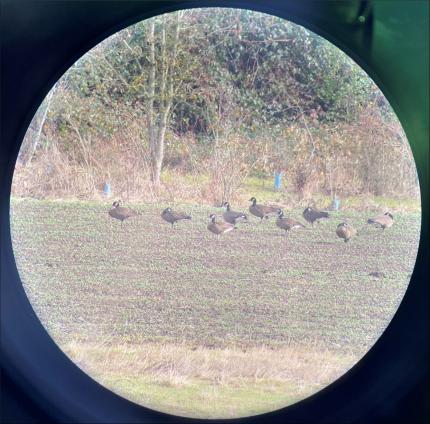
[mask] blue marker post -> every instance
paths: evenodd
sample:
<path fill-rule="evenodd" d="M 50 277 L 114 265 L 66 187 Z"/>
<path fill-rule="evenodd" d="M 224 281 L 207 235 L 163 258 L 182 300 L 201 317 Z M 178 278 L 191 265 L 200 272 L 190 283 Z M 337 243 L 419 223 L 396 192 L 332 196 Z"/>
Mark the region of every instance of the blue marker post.
<path fill-rule="evenodd" d="M 106 182 L 105 182 L 103 186 L 103 193 L 106 197 L 110 197 L 111 195 L 111 188 L 110 183 Z"/>
<path fill-rule="evenodd" d="M 275 191 L 279 191 L 281 189 L 282 185 L 282 172 L 276 172 L 275 170 L 274 179 L 274 185 Z"/>
<path fill-rule="evenodd" d="M 332 205 L 331 206 L 332 210 L 337 211 L 339 210 L 340 204 L 340 199 L 336 196 L 338 195 L 334 195 L 334 197 L 332 201 Z"/>

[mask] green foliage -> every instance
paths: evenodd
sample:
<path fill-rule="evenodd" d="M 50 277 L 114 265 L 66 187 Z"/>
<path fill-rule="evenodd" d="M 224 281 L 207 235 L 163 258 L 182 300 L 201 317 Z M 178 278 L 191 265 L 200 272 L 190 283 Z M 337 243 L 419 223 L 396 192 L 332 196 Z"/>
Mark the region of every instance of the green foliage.
<path fill-rule="evenodd" d="M 60 151 L 72 151 L 77 142 L 86 153 L 74 155 L 72 159 L 91 164 L 88 158 L 97 156 L 91 149 L 113 139 L 123 139 L 126 146 L 140 144 L 142 161 L 151 156 L 150 127 L 158 128 L 163 110 L 168 110 L 166 137 L 176 142 L 166 142 L 161 165 L 197 173 L 210 168 L 215 153 L 221 149 L 224 156 L 235 159 L 237 155 L 225 141 L 235 139 L 246 140 L 246 157 L 240 156 L 240 164 L 232 164 L 232 169 L 247 169 L 246 174 L 262 177 L 271 176 L 275 170 L 284 170 L 296 190 L 305 196 L 322 190 L 335 192 L 341 189 L 346 193 L 370 192 L 376 194 L 417 194 L 416 173 L 404 133 L 384 96 L 366 74 L 345 54 L 325 40 L 300 26 L 279 18 L 246 10 L 213 8 L 182 11 L 156 17 L 129 27 L 102 42 L 76 62 L 58 83 L 48 117 L 50 132 L 58 141 Z M 390 176 L 401 163 L 401 181 L 394 184 Z M 175 24 L 180 21 L 179 42 L 175 38 Z M 154 44 L 149 36 L 151 21 L 154 25 Z M 151 71 L 155 67 L 157 77 L 151 85 Z M 155 50 L 154 63 L 150 63 L 153 45 Z M 174 45 L 176 54 L 174 61 L 170 55 Z M 188 143 L 194 150 L 183 148 Z M 168 88 L 170 81 L 173 87 L 172 93 Z M 392 142 L 391 149 L 383 146 Z"/>
<path fill-rule="evenodd" d="M 175 107 L 171 116 L 171 126 L 179 132 L 210 133 L 210 122 L 213 118 L 214 108 L 222 107 L 223 91 L 230 91 L 236 112 L 242 115 L 241 123 L 244 130 L 254 131 L 257 125 L 270 124 L 284 124 L 297 119 L 303 114 L 324 121 L 336 121 L 353 120 L 362 106 L 375 93 L 375 87 L 363 71 L 338 49 L 320 37 L 293 23 L 271 16 L 244 10 L 210 8 L 182 12 L 181 37 L 175 72 Z M 73 106 L 86 99 L 88 105 L 94 111 L 82 110 L 88 121 L 104 124 L 121 125 L 123 114 L 135 119 L 144 117 L 149 67 L 147 31 L 148 21 L 142 21 L 110 37 L 80 59 L 64 77 L 64 89 L 75 96 Z M 154 18 L 156 35 L 164 25 L 167 30 L 167 47 L 172 36 L 170 30 L 174 14 Z M 156 43 L 156 59 L 161 56 L 160 45 Z M 156 101 L 161 101 L 164 93 L 158 92 Z M 109 110 L 121 111 L 116 118 Z"/>

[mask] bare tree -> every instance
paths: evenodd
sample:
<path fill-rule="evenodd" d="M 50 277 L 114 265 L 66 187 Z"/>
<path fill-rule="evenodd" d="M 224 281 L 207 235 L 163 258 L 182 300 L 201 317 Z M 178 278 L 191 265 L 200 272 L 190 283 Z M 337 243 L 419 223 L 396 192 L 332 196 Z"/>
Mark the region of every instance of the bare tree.
<path fill-rule="evenodd" d="M 29 128 L 26 133 L 23 141 L 23 145 L 18 159 L 23 165 L 30 163 L 36 151 L 40 144 L 42 132 L 47 118 L 51 103 L 51 100 L 56 88 L 57 84 L 56 83 L 49 92 L 39 107 L 30 124 Z"/>
<path fill-rule="evenodd" d="M 159 41 L 156 43 L 156 26 L 154 20 L 150 21 L 148 28 L 149 59 L 148 88 L 147 132 L 149 142 L 151 162 L 151 180 L 156 187 L 160 184 L 160 178 L 164 154 L 164 144 L 166 130 L 170 113 L 172 109 L 174 94 L 174 77 L 178 48 L 181 13 L 176 13 L 172 25 L 168 23 L 166 15 L 162 16 L 158 32 Z M 159 52 L 159 58 L 156 58 L 157 44 Z"/>

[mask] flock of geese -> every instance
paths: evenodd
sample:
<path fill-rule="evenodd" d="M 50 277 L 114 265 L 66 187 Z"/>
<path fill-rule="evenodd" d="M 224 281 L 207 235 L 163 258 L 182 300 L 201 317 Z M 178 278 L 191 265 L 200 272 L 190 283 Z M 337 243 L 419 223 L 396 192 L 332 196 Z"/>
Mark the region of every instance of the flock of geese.
<path fill-rule="evenodd" d="M 260 219 L 260 223 L 264 220 L 277 215 L 276 226 L 285 231 L 285 236 L 293 229 L 306 227 L 302 223 L 296 220 L 286 217 L 282 209 L 275 206 L 257 204 L 257 198 L 253 197 L 249 200 L 251 204 L 249 208 L 249 212 Z M 215 213 L 209 215 L 210 223 L 206 226 L 209 231 L 218 236 L 229 232 L 237 228 L 237 224 L 243 222 L 248 222 L 248 217 L 245 213 L 233 211 L 230 206 L 229 202 L 225 201 L 222 205 L 225 209 L 222 215 L 224 221 L 217 221 Z M 129 208 L 121 206 L 121 200 L 116 200 L 108 212 L 110 217 L 120 220 L 122 225 L 123 221 L 140 213 Z M 303 217 L 313 228 L 314 223 L 330 217 L 328 212 L 320 210 L 314 207 L 308 206 L 303 212 Z M 162 211 L 161 218 L 170 223 L 173 227 L 176 222 L 183 220 L 191 220 L 191 215 L 174 211 L 169 207 Z M 350 224 L 346 222 L 341 222 L 336 229 L 336 235 L 347 243 L 352 238 L 357 235 L 357 230 Z M 383 229 L 391 227 L 394 223 L 394 219 L 392 213 L 386 212 L 385 214 L 368 219 L 367 223 L 372 224 Z"/>

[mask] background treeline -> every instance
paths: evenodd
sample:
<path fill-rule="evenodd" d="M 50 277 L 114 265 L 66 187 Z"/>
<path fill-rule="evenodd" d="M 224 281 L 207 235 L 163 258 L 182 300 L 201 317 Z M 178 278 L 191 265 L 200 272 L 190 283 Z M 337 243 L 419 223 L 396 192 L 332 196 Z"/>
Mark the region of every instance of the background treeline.
<path fill-rule="evenodd" d="M 110 182 L 114 193 L 126 199 L 159 200 L 204 200 L 210 202 L 244 198 L 251 181 L 268 181 L 276 170 L 284 175 L 283 195 L 303 200 L 318 194 L 346 196 L 362 194 L 417 197 L 418 187 L 414 161 L 401 126 L 381 92 L 358 66 L 339 50 L 323 39 L 294 24 L 268 15 L 243 10 L 210 8 L 184 11 L 160 16 L 131 26 L 109 38 L 87 53 L 58 81 L 39 109 L 26 135 L 17 164 L 13 190 L 16 196 L 98 198 L 104 182 Z"/>

